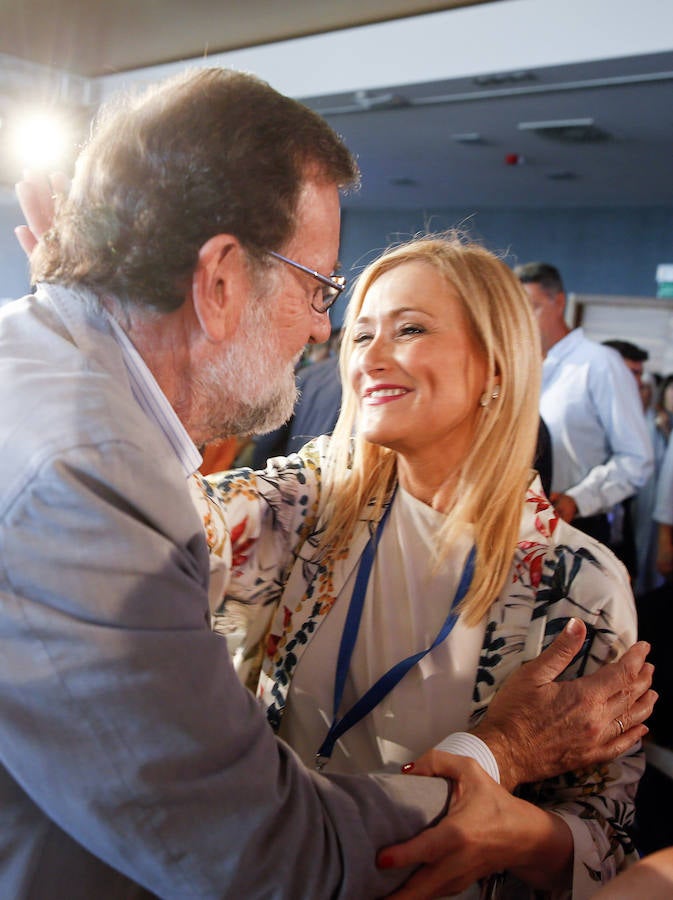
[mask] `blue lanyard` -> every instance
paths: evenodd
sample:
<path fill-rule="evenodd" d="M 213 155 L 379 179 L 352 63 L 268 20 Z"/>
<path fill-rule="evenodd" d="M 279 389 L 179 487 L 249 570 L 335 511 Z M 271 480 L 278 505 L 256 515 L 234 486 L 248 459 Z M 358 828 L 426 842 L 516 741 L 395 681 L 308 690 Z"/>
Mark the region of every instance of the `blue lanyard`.
<path fill-rule="evenodd" d="M 333 721 L 325 738 L 316 755 L 316 769 L 321 770 L 330 758 L 335 744 L 338 739 L 372 710 L 390 693 L 412 667 L 433 649 L 448 637 L 459 617 L 455 610 L 465 596 L 472 582 L 477 548 L 472 546 L 463 570 L 458 587 L 446 619 L 431 646 L 400 661 L 379 678 L 353 706 L 339 720 L 337 716 L 342 698 L 348 671 L 360 624 L 368 581 L 378 545 L 392 506 L 392 499 L 379 523 L 375 534 L 371 536 L 361 559 L 339 649 L 336 668 L 333 703 Z"/>

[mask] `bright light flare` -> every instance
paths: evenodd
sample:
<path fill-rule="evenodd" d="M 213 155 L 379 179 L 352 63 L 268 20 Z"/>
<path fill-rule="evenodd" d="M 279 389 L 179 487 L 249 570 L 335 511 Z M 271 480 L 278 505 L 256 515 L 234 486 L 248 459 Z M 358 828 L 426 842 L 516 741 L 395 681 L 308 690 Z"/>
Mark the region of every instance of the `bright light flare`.
<path fill-rule="evenodd" d="M 66 163 L 72 143 L 71 127 L 66 117 L 55 112 L 34 110 L 21 115 L 12 122 L 10 138 L 12 153 L 22 169 L 43 169 L 58 168 Z"/>

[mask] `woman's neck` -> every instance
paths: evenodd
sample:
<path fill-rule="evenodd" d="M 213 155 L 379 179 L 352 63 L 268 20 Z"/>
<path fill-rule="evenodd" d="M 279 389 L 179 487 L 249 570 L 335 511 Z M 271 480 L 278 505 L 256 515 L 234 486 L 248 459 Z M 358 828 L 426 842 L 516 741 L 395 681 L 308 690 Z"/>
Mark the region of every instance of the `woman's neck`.
<path fill-rule="evenodd" d="M 450 505 L 458 478 L 459 473 L 457 468 L 452 471 L 430 467 L 426 465 L 415 465 L 406 458 L 398 454 L 397 463 L 398 482 L 403 489 L 417 499 L 429 506 L 441 512 L 446 512 Z"/>

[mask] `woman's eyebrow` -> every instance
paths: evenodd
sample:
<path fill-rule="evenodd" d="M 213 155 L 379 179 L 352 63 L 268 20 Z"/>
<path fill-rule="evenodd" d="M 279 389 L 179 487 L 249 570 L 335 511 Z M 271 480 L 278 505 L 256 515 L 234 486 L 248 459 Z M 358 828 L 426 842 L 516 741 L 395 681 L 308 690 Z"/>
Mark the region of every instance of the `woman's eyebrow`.
<path fill-rule="evenodd" d="M 406 305 L 386 311 L 382 317 L 386 319 L 393 319 L 406 314 L 419 314 L 430 317 L 434 314 L 419 307 L 409 306 Z M 355 320 L 355 324 L 368 324 L 373 321 L 373 317 L 365 315 L 366 316 L 360 316 Z"/>

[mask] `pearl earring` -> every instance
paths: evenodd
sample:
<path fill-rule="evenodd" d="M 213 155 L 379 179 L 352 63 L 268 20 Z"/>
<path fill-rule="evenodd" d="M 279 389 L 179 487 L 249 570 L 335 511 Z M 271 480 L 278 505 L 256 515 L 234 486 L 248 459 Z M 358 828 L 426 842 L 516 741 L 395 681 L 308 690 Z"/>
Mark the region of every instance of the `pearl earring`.
<path fill-rule="evenodd" d="M 489 404 L 491 399 L 495 400 L 499 397 L 500 391 L 500 386 L 496 384 L 493 389 L 492 393 L 484 392 L 481 397 L 479 403 L 481 407 L 487 407 Z"/>

